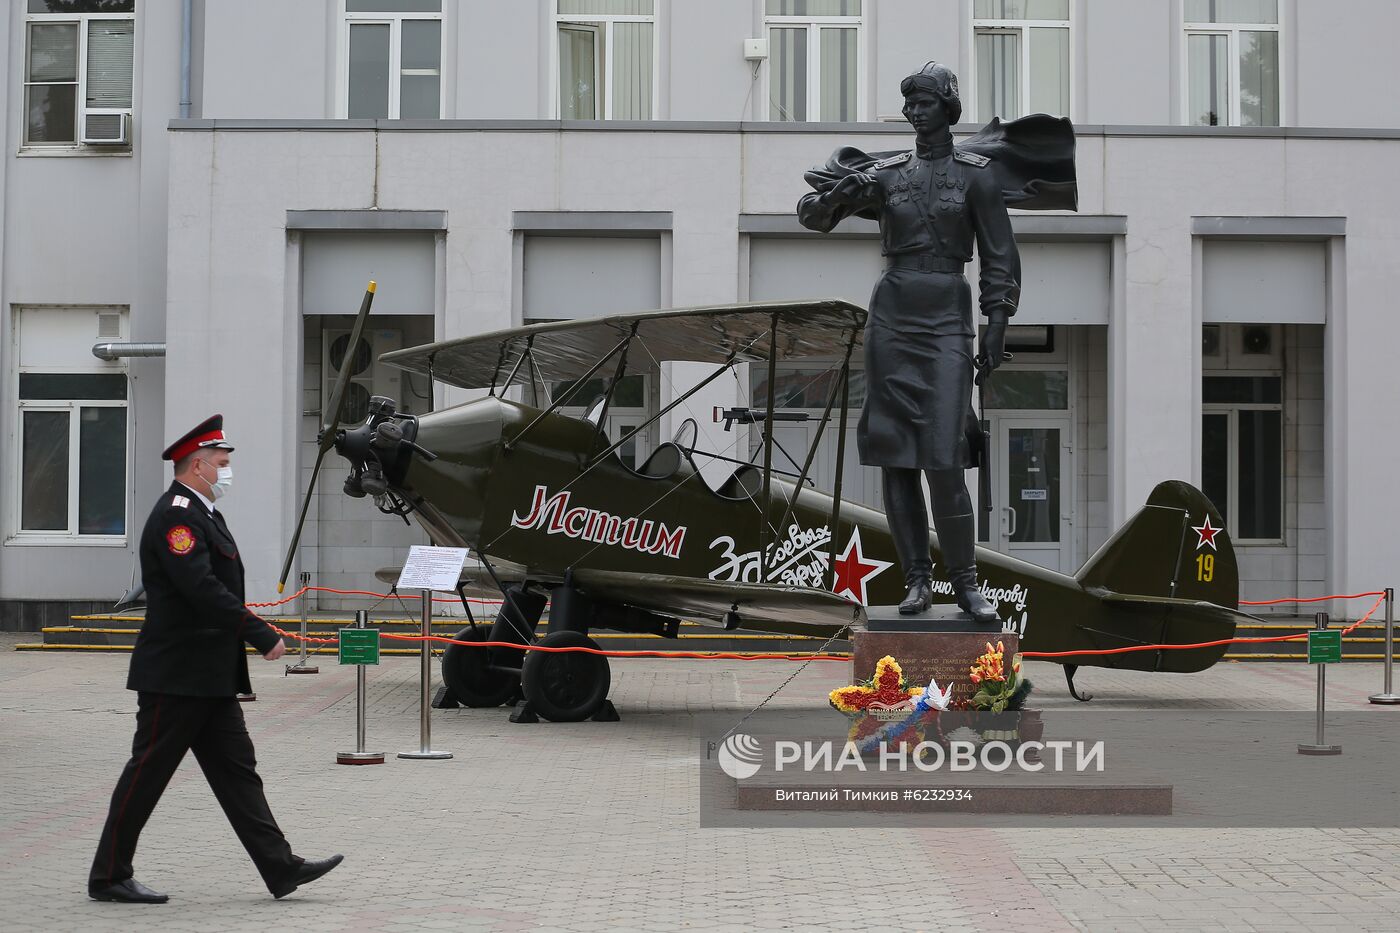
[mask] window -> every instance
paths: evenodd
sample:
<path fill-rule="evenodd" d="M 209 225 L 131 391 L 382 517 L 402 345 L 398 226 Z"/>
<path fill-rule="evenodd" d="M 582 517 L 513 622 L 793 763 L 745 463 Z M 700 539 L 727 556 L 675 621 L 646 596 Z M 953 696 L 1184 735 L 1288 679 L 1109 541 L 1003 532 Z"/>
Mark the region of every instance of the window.
<path fill-rule="evenodd" d="M 19 484 L 20 532 L 57 536 L 123 536 L 126 530 L 127 377 L 124 373 L 23 373 L 19 373 L 20 445 Z"/>
<path fill-rule="evenodd" d="M 994 115 L 1010 121 L 1030 113 L 1070 114 L 1070 0 L 974 0 L 973 10 L 976 118 L 989 121 Z"/>
<path fill-rule="evenodd" d="M 133 80 L 134 0 L 27 0 L 23 146 L 28 147 L 74 147 L 83 144 L 125 145 L 129 139 Z"/>
<path fill-rule="evenodd" d="M 1247 375 L 1205 376 L 1203 382 L 1202 448 L 1202 488 L 1224 517 L 1233 539 L 1237 542 L 1282 541 L 1283 508 L 1282 379 L 1279 375 Z"/>
<path fill-rule="evenodd" d="M 860 64 L 861 0 L 765 0 L 766 22 L 769 41 L 768 77 L 769 97 L 769 119 L 776 121 L 805 121 L 842 122 L 859 120 L 862 79 Z"/>
<path fill-rule="evenodd" d="M 10 526 L 20 540 L 65 541 L 122 541 L 127 526 L 128 378 L 121 364 L 100 362 L 90 355 L 94 341 L 124 339 L 126 310 L 113 308 L 17 308 L 14 326 L 16 410 L 14 453 L 2 467 L 13 483 L 9 500 L 18 504 Z"/>
<path fill-rule="evenodd" d="M 346 28 L 343 85 L 344 113 L 350 119 L 436 119 L 441 117 L 442 49 L 442 0 L 345 0 Z"/>
<path fill-rule="evenodd" d="M 1185 0 L 1185 121 L 1191 125 L 1280 126 L 1280 33 L 1278 0 Z"/>
<path fill-rule="evenodd" d="M 598 119 L 649 120 L 654 117 L 656 58 L 654 0 L 557 0 L 555 22 L 558 105 L 557 113 L 560 119 L 594 120 Z"/>

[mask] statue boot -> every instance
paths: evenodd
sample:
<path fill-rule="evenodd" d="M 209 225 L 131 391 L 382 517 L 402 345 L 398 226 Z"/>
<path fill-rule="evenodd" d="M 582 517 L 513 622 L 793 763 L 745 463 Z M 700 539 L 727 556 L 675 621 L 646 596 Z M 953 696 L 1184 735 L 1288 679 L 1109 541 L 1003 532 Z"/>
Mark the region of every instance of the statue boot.
<path fill-rule="evenodd" d="M 932 601 L 931 572 L 931 562 L 925 560 L 923 568 L 914 567 L 906 577 L 906 597 L 899 605 L 899 614 L 908 615 L 918 614 L 930 608 Z"/>
<path fill-rule="evenodd" d="M 928 609 L 932 603 L 932 565 L 926 507 L 919 472 L 913 469 L 885 468 L 882 473 L 886 513 L 894 545 L 905 577 L 906 597 L 899 605 L 899 612 L 904 615 L 918 614 Z"/>
<path fill-rule="evenodd" d="M 998 623 L 1001 619 L 995 609 L 982 593 L 979 586 L 979 576 L 975 561 L 975 515 L 970 513 L 942 517 L 934 516 L 940 549 L 945 562 L 957 605 L 978 624 L 989 625 Z"/>

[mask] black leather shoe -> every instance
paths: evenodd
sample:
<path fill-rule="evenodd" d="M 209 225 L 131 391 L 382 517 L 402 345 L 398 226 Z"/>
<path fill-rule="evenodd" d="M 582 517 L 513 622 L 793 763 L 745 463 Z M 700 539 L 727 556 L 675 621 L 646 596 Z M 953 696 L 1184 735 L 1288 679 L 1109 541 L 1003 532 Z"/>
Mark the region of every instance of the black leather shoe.
<path fill-rule="evenodd" d="M 908 588 L 906 597 L 899 605 L 899 612 L 903 615 L 911 615 L 920 613 L 928 609 L 932 602 L 932 594 L 931 585 L 928 580 L 915 580 Z"/>
<path fill-rule="evenodd" d="M 292 893 L 300 886 L 311 882 L 320 878 L 339 865 L 343 861 L 344 855 L 339 854 L 320 860 L 305 860 L 296 870 L 292 877 L 280 887 L 272 891 L 275 898 L 280 899 Z"/>
<path fill-rule="evenodd" d="M 101 887 L 89 887 L 89 897 L 95 900 L 113 902 L 162 904 L 169 900 L 168 895 L 155 892 L 133 879 L 129 879 Z"/>

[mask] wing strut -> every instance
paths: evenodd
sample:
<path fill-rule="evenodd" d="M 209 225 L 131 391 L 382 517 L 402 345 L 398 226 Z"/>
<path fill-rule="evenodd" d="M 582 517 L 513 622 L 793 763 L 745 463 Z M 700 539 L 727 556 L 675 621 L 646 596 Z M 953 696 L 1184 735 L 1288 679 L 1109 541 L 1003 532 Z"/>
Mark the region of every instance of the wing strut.
<path fill-rule="evenodd" d="M 621 347 L 616 371 L 605 392 L 602 408 L 599 412 L 597 426 L 606 440 L 607 434 L 607 416 L 613 402 L 617 390 L 626 372 L 632 339 L 637 335 L 639 324 L 634 322 L 627 338 Z M 596 457 L 591 463 L 597 463 Z"/>
<path fill-rule="evenodd" d="M 517 372 L 526 359 L 531 356 L 531 353 L 534 335 L 530 334 L 527 338 L 526 345 L 522 350 L 519 356 L 515 361 L 510 371 L 502 385 L 502 396 L 508 390 Z"/>
<path fill-rule="evenodd" d="M 829 522 L 830 531 L 826 589 L 834 592 L 836 557 L 838 544 L 845 448 L 848 422 L 849 382 L 849 362 L 859 331 L 853 328 L 848 343 L 840 377 L 841 395 L 836 456 L 836 465 L 832 503 L 832 510 Z"/>
<path fill-rule="evenodd" d="M 762 434 L 764 440 L 763 453 L 762 512 L 764 519 L 760 526 L 759 548 L 760 564 L 760 581 L 768 580 L 768 527 L 767 516 L 771 506 L 772 453 L 774 434 L 772 427 L 771 413 L 775 410 L 776 392 L 776 358 L 779 315 L 774 313 L 771 319 L 768 353 L 767 380 L 768 395 L 766 409 L 770 414 L 768 426 L 769 430 Z M 775 537 L 782 532 L 775 529 Z"/>
<path fill-rule="evenodd" d="M 737 352 L 732 354 L 713 372 L 689 390 L 650 416 L 635 428 L 592 458 L 585 469 L 590 469 L 603 459 L 623 446 L 651 425 L 679 406 L 727 371 L 734 365 Z"/>
<path fill-rule="evenodd" d="M 806 480 L 819 445 L 829 422 L 836 401 L 842 390 L 849 371 L 849 358 L 852 346 L 848 345 L 846 355 L 842 363 L 837 380 L 833 384 L 825 407 L 798 477 L 793 495 L 788 501 L 781 520 L 775 527 L 776 533 L 781 534 L 793 512 L 797 498 Z M 831 536 L 835 537 L 834 528 Z M 772 427 L 771 422 L 769 426 L 771 432 Z"/>
<path fill-rule="evenodd" d="M 598 360 L 584 375 L 579 378 L 557 399 L 551 399 L 547 407 L 517 434 L 506 443 L 505 448 L 508 451 L 521 442 L 541 421 L 554 412 L 572 398 L 594 374 L 619 352 L 623 353 L 618 372 L 606 391 L 609 399 L 621 375 L 625 369 L 627 348 L 635 333 L 635 326 L 633 331 Z M 604 422 L 606 410 L 600 420 L 600 427 Z M 531 366 L 535 365 L 532 355 Z"/>

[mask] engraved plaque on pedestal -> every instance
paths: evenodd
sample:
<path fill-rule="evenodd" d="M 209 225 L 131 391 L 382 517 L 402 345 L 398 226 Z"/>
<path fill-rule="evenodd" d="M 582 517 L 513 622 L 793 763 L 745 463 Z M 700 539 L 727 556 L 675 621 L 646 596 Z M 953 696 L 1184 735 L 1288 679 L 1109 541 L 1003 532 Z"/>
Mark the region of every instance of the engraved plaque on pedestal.
<path fill-rule="evenodd" d="M 896 606 L 874 606 L 867 609 L 868 622 L 865 628 L 852 630 L 854 683 L 871 678 L 880 658 L 890 655 L 899 663 L 910 687 L 926 686 L 932 677 L 942 687 L 953 685 L 953 700 L 967 700 L 976 692 L 968 676 L 974 661 L 985 652 L 987 643 L 1003 643 L 1007 667 L 1019 649 L 1019 636 L 1013 632 L 1003 632 L 1000 625 L 978 625 L 954 605 L 935 605 L 924 613 L 910 616 L 900 615 Z"/>

